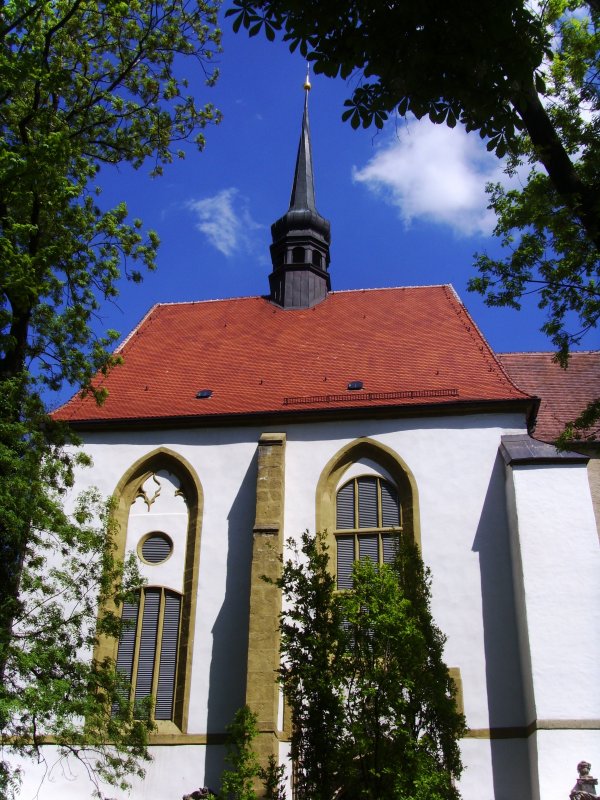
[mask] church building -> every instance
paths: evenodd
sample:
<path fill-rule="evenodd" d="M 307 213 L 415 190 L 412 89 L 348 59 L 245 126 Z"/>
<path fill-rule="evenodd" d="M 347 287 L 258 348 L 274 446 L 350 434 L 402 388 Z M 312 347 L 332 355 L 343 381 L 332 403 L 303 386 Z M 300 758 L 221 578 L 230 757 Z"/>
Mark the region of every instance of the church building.
<path fill-rule="evenodd" d="M 153 694 L 156 726 L 146 778 L 133 784 L 132 800 L 177 800 L 200 786 L 219 786 L 227 724 L 245 702 L 258 714 L 258 752 L 285 760 L 289 745 L 289 727 L 277 683 L 279 590 L 260 579 L 273 573 L 290 537 L 298 539 L 304 530 L 326 532 L 339 589 L 349 586 L 353 561 L 366 556 L 379 563 L 390 560 L 398 530 L 413 536 L 432 575 L 432 614 L 447 639 L 444 658 L 455 680 L 469 731 L 460 743 L 465 769 L 459 785 L 463 800 L 552 800 L 567 797 L 582 758 L 600 768 L 600 552 L 586 453 L 560 451 L 534 435 L 540 400 L 526 378 L 536 372 L 513 354 L 495 355 L 451 285 L 332 291 L 330 275 L 330 225 L 315 205 L 307 92 L 289 210 L 272 225 L 271 271 L 267 296 L 155 305 L 119 348 L 124 363 L 97 383 L 109 393 L 103 406 L 77 395 L 54 413 L 77 431 L 94 465 L 78 474 L 78 489 L 94 486 L 115 500 L 119 553 L 135 553 L 146 582 L 138 604 L 126 604 L 122 614 L 134 623 L 96 655 L 111 655 L 139 698 Z M 89 796 L 83 773 L 73 780 L 57 774 L 40 789 L 39 800 L 69 800 Z M 36 783 L 25 774 L 22 797 Z"/>

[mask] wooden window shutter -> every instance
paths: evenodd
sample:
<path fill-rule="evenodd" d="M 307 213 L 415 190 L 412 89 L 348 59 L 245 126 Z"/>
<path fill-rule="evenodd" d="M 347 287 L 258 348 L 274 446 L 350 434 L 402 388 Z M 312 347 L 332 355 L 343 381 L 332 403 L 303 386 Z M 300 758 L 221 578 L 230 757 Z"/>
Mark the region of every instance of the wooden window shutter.
<path fill-rule="evenodd" d="M 116 668 L 127 684 L 131 683 L 132 677 L 136 638 L 139 607 L 139 599 L 133 602 L 126 601 L 123 605 L 121 618 L 122 622 L 117 654 L 116 664 Z M 128 700 L 128 691 L 126 687 L 120 693 L 124 700 Z M 118 713 L 118 704 L 114 703 L 112 710 L 113 715 Z"/>
<path fill-rule="evenodd" d="M 382 481 L 381 484 L 382 523 L 382 527 L 400 527 L 399 505 L 398 496 L 396 490 L 389 484 Z"/>
<path fill-rule="evenodd" d="M 360 478 L 357 482 L 358 484 L 359 528 L 378 528 L 378 515 L 377 478 L 368 478 Z"/>
<path fill-rule="evenodd" d="M 382 534 L 383 563 L 390 564 L 394 562 L 398 551 L 398 534 Z"/>
<path fill-rule="evenodd" d="M 337 585 L 338 589 L 348 589 L 352 588 L 352 571 L 354 560 L 354 536 L 337 537 Z"/>
<path fill-rule="evenodd" d="M 379 536 L 375 534 L 373 535 L 361 535 L 359 538 L 359 559 L 361 560 L 366 558 L 370 560 L 375 564 L 379 564 L 378 543 Z"/>
<path fill-rule="evenodd" d="M 129 682 L 131 681 L 135 646 L 137 621 L 139 606 L 139 601 L 134 602 L 124 602 L 122 612 L 122 623 L 116 665 L 118 672 Z"/>
<path fill-rule="evenodd" d="M 158 564 L 164 561 L 171 555 L 172 549 L 172 544 L 170 539 L 164 534 L 158 532 L 149 536 L 142 545 L 142 555 L 145 561 L 152 564 Z"/>
<path fill-rule="evenodd" d="M 180 619 L 181 597 L 176 593 L 166 591 L 165 600 L 158 681 L 156 695 L 154 718 L 158 720 L 172 720 L 174 699 Z"/>
<path fill-rule="evenodd" d="M 354 481 L 351 481 L 341 488 L 337 494 L 337 504 L 336 525 L 337 529 L 352 529 L 355 527 L 354 514 Z"/>
<path fill-rule="evenodd" d="M 152 685 L 156 652 L 161 589 L 145 589 L 144 594 L 144 604 L 136 680 L 135 691 L 135 700 L 138 701 L 150 696 L 152 692 Z"/>

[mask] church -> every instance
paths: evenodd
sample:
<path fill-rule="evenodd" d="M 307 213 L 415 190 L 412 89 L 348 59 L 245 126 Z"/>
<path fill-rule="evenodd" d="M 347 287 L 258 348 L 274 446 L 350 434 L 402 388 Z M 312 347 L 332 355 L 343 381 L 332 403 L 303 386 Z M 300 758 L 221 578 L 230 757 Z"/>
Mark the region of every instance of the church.
<path fill-rule="evenodd" d="M 446 636 L 445 660 L 455 681 L 469 731 L 460 743 L 465 768 L 459 787 L 464 800 L 548 800 L 567 797 L 582 758 L 600 768 L 600 555 L 598 545 L 598 476 L 588 465 L 591 453 L 558 451 L 549 443 L 558 432 L 555 395 L 541 395 L 553 368 L 546 354 L 495 354 L 450 285 L 332 291 L 329 270 L 330 224 L 315 207 L 307 92 L 289 210 L 272 225 L 271 271 L 267 296 L 155 305 L 119 348 L 124 363 L 97 382 L 109 395 L 102 407 L 77 395 L 54 413 L 78 431 L 94 468 L 80 471 L 78 489 L 96 486 L 104 496 L 114 496 L 119 554 L 134 553 L 146 583 L 138 604 L 125 604 L 123 616 L 133 621 L 117 642 L 101 644 L 97 656 L 112 656 L 137 697 L 155 696 L 155 728 L 146 780 L 134 782 L 131 798 L 178 799 L 201 786 L 219 786 L 227 724 L 245 702 L 258 714 L 258 752 L 286 760 L 290 727 L 277 684 L 279 589 L 260 580 L 274 571 L 288 541 L 306 530 L 326 532 L 339 589 L 348 587 L 353 561 L 366 556 L 381 564 L 390 558 L 399 529 L 415 539 L 432 574 L 432 616 Z M 40 799 L 87 797 L 86 776 L 54 776 L 39 792 Z M 599 354 L 587 354 L 577 379 L 583 392 L 598 376 Z M 34 785 L 25 774 L 22 797 Z"/>

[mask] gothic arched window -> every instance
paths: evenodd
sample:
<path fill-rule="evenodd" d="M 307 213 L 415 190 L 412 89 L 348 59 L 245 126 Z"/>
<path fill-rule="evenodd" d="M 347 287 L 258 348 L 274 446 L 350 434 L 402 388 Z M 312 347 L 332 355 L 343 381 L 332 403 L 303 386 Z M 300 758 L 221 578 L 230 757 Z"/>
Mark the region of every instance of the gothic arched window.
<path fill-rule="evenodd" d="M 397 538 L 402 528 L 402 510 L 396 487 L 388 481 L 378 476 L 366 475 L 352 478 L 337 490 L 336 503 L 336 524 L 335 529 L 337 588 L 342 589 L 352 588 L 352 568 L 355 561 L 367 558 L 376 564 L 390 563 L 395 559 Z"/>
<path fill-rule="evenodd" d="M 192 643 L 194 626 L 202 505 L 202 489 L 187 463 L 170 451 L 161 449 L 133 466 L 117 487 L 115 521 L 119 524 L 118 552 L 124 559 L 131 553 L 137 560 L 137 566 L 145 584 L 135 597 L 124 603 L 121 611 L 122 627 L 118 642 L 112 651 L 109 642 L 100 642 L 97 657 L 113 657 L 125 684 L 123 699 L 131 703 L 137 715 L 151 713 L 160 733 L 186 732 Z"/>

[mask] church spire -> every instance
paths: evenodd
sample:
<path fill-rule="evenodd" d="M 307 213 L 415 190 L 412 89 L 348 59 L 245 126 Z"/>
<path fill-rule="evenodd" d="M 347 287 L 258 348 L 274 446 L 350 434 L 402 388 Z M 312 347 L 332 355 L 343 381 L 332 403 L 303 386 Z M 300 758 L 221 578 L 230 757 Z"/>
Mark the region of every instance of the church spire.
<path fill-rule="evenodd" d="M 270 248 L 273 270 L 269 278 L 271 292 L 270 300 L 285 308 L 309 308 L 325 298 L 330 287 L 329 264 L 330 224 L 316 211 L 308 109 L 308 95 L 311 87 L 308 71 L 304 86 L 305 94 L 304 111 L 289 208 L 286 214 L 275 222 L 271 228 L 273 243 Z"/>
<path fill-rule="evenodd" d="M 308 97 L 311 87 L 308 70 L 304 86 L 305 92 L 305 98 L 301 134 L 298 150 L 289 209 L 308 209 L 316 212 L 315 203 L 312 157 L 308 113 Z"/>

